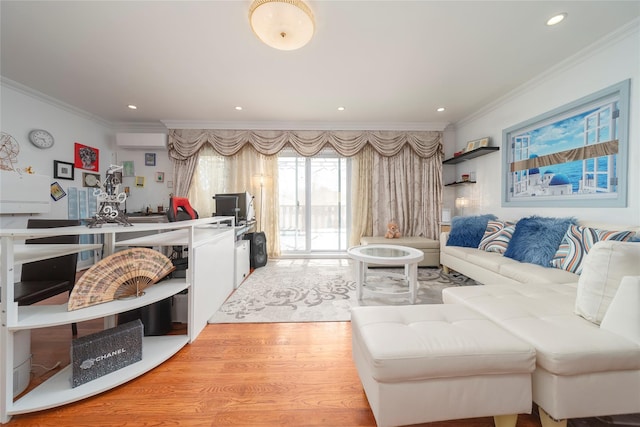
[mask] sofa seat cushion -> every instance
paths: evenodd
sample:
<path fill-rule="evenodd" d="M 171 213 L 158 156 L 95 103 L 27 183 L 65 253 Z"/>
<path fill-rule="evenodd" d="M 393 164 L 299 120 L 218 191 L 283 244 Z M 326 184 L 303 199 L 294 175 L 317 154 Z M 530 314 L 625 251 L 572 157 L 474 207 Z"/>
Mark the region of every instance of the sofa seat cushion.
<path fill-rule="evenodd" d="M 601 329 L 596 325 L 573 313 L 573 307 L 577 290 L 575 284 L 551 284 L 537 283 L 533 286 L 521 285 L 494 285 L 448 288 L 443 291 L 443 302 L 462 304 L 477 311 L 535 348 L 537 365 L 555 375 L 568 376 L 598 372 L 636 370 L 640 369 L 640 346 L 616 334 Z"/>
<path fill-rule="evenodd" d="M 579 276 L 573 273 L 564 270 L 548 267 L 543 267 L 536 264 L 521 262 L 507 263 L 500 266 L 499 274 L 525 284 L 532 283 L 563 283 L 576 282 L 579 280 Z"/>
<path fill-rule="evenodd" d="M 502 256 L 502 254 L 495 252 L 485 252 L 476 250 L 475 252 L 467 254 L 465 258 L 468 261 L 478 266 L 499 274 L 501 268 L 505 265 L 514 264 L 520 264 L 518 261 Z"/>
<path fill-rule="evenodd" d="M 366 351 L 365 357 L 375 379 L 380 382 L 390 383 L 438 378 L 465 377 L 471 375 L 494 375 L 529 372 L 533 370 L 535 352 L 532 347 L 475 311 L 461 305 L 437 305 L 356 307 L 352 313 L 352 328 L 355 338 L 362 343 Z"/>
<path fill-rule="evenodd" d="M 478 253 L 478 249 L 474 248 L 463 247 L 455 246 L 444 246 L 444 249 L 441 248 L 441 251 L 461 259 L 466 259 L 470 255 L 474 255 Z"/>

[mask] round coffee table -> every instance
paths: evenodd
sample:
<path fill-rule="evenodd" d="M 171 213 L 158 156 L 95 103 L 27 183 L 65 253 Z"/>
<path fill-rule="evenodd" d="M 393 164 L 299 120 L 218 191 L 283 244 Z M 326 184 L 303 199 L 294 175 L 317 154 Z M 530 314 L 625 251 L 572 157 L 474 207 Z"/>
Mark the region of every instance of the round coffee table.
<path fill-rule="evenodd" d="M 367 276 L 379 276 L 400 277 L 408 286 L 408 293 L 412 304 L 415 303 L 417 288 L 417 264 L 424 259 L 424 252 L 414 248 L 396 245 L 374 244 L 376 245 L 365 245 L 349 248 L 347 252 L 350 257 L 356 261 L 356 274 L 357 298 L 361 301 L 363 294 L 363 289 L 367 283 Z M 371 273 L 367 265 L 374 264 L 385 266 L 404 266 L 404 274 L 400 275 L 388 272 Z M 398 292 L 384 292 L 368 290 L 368 291 L 377 293 L 398 295 Z"/>

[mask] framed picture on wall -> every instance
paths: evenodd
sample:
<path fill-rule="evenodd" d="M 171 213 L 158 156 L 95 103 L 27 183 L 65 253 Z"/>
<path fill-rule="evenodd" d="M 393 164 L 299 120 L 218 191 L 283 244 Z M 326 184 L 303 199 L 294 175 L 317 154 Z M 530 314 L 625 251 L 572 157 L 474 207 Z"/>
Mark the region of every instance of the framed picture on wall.
<path fill-rule="evenodd" d="M 74 164 L 72 163 L 65 162 L 54 160 L 54 175 L 53 173 L 54 178 L 59 179 L 74 180 Z"/>
<path fill-rule="evenodd" d="M 504 130 L 503 135 L 503 155 L 502 202 L 503 206 L 625 207 L 627 203 L 627 164 L 630 93 L 630 80 L 626 80 Z"/>
<path fill-rule="evenodd" d="M 89 187 L 96 188 L 100 187 L 100 176 L 99 174 L 87 173 L 83 173 L 83 187 Z"/>
<path fill-rule="evenodd" d="M 145 153 L 145 166 L 155 166 L 156 164 L 156 153 Z"/>
<path fill-rule="evenodd" d="M 135 176 L 134 163 L 133 161 L 122 161 L 122 173 L 124 177 L 131 177 Z"/>
<path fill-rule="evenodd" d="M 65 191 L 63 189 L 58 182 L 55 182 L 51 184 L 51 196 L 54 201 L 57 201 L 61 199 L 67 195 Z"/>
<path fill-rule="evenodd" d="M 74 165 L 76 168 L 94 171 L 95 172 L 99 172 L 99 149 L 87 146 L 76 142 L 74 145 Z"/>

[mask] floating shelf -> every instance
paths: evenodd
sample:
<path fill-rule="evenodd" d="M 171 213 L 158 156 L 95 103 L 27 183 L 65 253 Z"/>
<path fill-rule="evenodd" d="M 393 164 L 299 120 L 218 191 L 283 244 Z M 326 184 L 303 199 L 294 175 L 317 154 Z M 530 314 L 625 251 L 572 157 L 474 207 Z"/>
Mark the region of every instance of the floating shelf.
<path fill-rule="evenodd" d="M 446 187 L 449 186 L 454 186 L 470 184 L 474 184 L 477 182 L 475 181 L 457 181 L 459 182 L 455 182 L 443 185 Z"/>
<path fill-rule="evenodd" d="M 499 147 L 481 147 L 474 150 L 466 152 L 458 156 L 447 159 L 443 161 L 443 164 L 457 164 L 462 162 L 468 160 L 494 152 L 499 150 Z"/>

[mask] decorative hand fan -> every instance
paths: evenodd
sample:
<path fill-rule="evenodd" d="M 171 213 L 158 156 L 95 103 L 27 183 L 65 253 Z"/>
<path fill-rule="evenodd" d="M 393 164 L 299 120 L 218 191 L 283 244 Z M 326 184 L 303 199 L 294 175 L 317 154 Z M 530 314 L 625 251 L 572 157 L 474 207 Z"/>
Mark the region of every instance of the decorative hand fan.
<path fill-rule="evenodd" d="M 144 289 L 155 283 L 175 269 L 170 259 L 155 250 L 144 248 L 132 248 L 112 254 L 101 260 L 88 269 L 76 283 L 70 295 L 68 303 L 68 311 L 74 310 L 118 299 L 132 296 L 137 297 L 144 294 Z"/>

